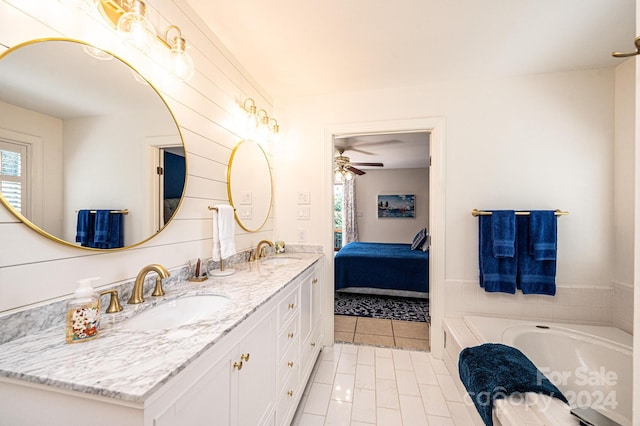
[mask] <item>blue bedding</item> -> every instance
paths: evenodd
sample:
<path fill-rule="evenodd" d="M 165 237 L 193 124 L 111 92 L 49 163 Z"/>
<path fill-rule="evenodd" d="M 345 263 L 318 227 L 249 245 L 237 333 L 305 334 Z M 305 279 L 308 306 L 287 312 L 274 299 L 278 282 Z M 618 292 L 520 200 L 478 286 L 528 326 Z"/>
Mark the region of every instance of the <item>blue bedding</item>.
<path fill-rule="evenodd" d="M 411 244 L 360 242 L 351 242 L 345 246 L 335 255 L 334 276 L 336 290 L 351 287 L 358 287 L 429 292 L 428 278 L 429 264 L 429 253 L 421 250 L 411 250 Z"/>

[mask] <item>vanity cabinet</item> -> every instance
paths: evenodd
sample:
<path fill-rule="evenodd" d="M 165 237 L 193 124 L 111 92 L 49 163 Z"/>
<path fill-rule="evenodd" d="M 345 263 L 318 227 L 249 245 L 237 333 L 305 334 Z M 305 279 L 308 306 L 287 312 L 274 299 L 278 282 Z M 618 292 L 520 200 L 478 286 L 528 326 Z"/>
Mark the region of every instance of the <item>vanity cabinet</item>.
<path fill-rule="evenodd" d="M 221 357 L 214 353 L 204 356 L 205 365 L 191 386 L 165 409 L 153 418 L 153 426 L 178 426 L 207 424 L 234 425 L 271 425 L 274 400 L 274 353 L 275 346 L 273 341 L 274 331 L 273 327 L 275 312 L 272 311 L 265 316 L 261 315 L 256 325 L 230 350 L 224 351 Z M 207 359 L 213 362 L 207 366 Z"/>
<path fill-rule="evenodd" d="M 231 425 L 269 426 L 290 424 L 322 345 L 321 296 L 322 260 L 314 263 L 252 312 L 229 328 L 227 333 L 197 356 L 142 401 L 136 402 L 89 393 L 78 392 L 6 378 L 0 378 L 0 424 L 40 425 L 45 424 L 53 426 L 73 424 L 74 420 L 87 419 L 94 425 L 146 426 Z M 181 340 L 177 340 L 165 349 L 168 356 L 174 351 L 180 351 Z M 160 365 L 164 360 L 155 358 L 144 361 Z M 146 338 L 154 339 L 150 333 Z"/>

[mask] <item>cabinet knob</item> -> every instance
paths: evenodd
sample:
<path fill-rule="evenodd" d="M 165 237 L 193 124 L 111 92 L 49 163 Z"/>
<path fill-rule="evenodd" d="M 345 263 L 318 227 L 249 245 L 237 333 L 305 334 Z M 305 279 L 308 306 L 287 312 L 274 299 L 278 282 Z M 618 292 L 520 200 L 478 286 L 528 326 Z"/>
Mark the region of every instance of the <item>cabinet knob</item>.
<path fill-rule="evenodd" d="M 317 278 L 313 278 L 312 280 L 312 284 L 317 284 L 318 280 Z"/>
<path fill-rule="evenodd" d="M 246 353 L 248 354 L 241 354 L 241 361 L 245 361 L 248 362 L 250 357 L 250 353 Z"/>
<path fill-rule="evenodd" d="M 311 344 L 312 347 L 315 347 L 316 345 L 315 341 L 314 343 L 313 341 Z"/>
<path fill-rule="evenodd" d="M 289 310 L 294 309 L 295 305 L 294 303 L 290 303 L 288 306 L 288 308 L 291 309 Z"/>
<path fill-rule="evenodd" d="M 291 390 L 290 389 L 287 393 L 288 396 L 291 397 L 293 396 L 293 391 Z"/>
<path fill-rule="evenodd" d="M 234 362 L 233 367 L 234 369 L 241 370 L 243 366 L 243 362 L 241 361 L 239 362 Z"/>
<path fill-rule="evenodd" d="M 290 333 L 288 333 L 288 338 L 291 339 L 294 337 L 294 333 L 292 332 Z"/>
<path fill-rule="evenodd" d="M 288 367 L 292 368 L 294 364 L 292 361 L 291 361 L 287 363 Z"/>

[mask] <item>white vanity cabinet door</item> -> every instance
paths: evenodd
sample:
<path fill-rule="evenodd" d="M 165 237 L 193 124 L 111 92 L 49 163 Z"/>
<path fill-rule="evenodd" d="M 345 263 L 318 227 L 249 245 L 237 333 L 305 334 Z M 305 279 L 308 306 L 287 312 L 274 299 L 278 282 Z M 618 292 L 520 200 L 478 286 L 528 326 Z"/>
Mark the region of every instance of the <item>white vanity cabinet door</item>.
<path fill-rule="evenodd" d="M 321 346 L 321 318 L 322 290 L 321 271 L 320 264 L 316 263 L 312 268 L 310 274 L 304 277 L 304 279 L 301 283 L 301 349 L 300 353 L 301 367 L 303 376 L 312 368 L 315 357 L 319 351 Z"/>
<path fill-rule="evenodd" d="M 269 424 L 272 420 L 275 401 L 275 330 L 274 326 L 275 318 L 275 311 L 272 311 L 266 318 L 260 319 L 258 323 L 238 345 L 238 362 L 242 362 L 242 368 L 234 370 L 238 380 L 238 425 L 260 425 Z"/>

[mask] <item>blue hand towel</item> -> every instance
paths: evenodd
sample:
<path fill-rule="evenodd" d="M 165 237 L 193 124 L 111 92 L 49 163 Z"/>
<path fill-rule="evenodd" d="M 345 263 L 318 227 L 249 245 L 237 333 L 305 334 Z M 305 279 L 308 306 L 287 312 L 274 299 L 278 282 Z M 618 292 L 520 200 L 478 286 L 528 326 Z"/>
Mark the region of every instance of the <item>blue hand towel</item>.
<path fill-rule="evenodd" d="M 491 216 L 479 216 L 479 268 L 480 272 L 479 276 L 480 286 L 484 288 L 486 292 L 502 292 L 514 294 L 516 290 L 517 257 L 507 257 L 497 258 L 493 256 L 492 225 Z"/>
<path fill-rule="evenodd" d="M 111 213 L 109 217 L 109 227 L 108 248 L 119 248 L 124 246 L 123 213 Z"/>
<path fill-rule="evenodd" d="M 530 218 L 530 243 L 529 250 L 536 260 L 556 260 L 557 240 L 557 218 L 554 211 L 531 211 Z"/>
<path fill-rule="evenodd" d="M 540 294 L 554 296 L 556 291 L 556 285 L 555 281 L 556 271 L 556 260 L 537 260 L 526 248 L 530 247 L 530 216 L 518 216 L 516 225 L 517 231 L 517 246 L 524 249 L 518 250 L 517 259 L 518 266 L 517 283 L 523 294 Z"/>
<path fill-rule="evenodd" d="M 499 211 L 493 211 L 491 217 L 492 230 L 493 248 L 493 256 L 498 258 L 505 257 L 515 257 L 515 245 L 516 227 L 515 212 L 512 210 L 501 210 Z"/>
<path fill-rule="evenodd" d="M 110 210 L 97 210 L 95 216 L 95 223 L 94 240 L 97 246 L 101 248 L 106 248 L 105 245 L 107 244 L 109 236 L 109 222 Z"/>
<path fill-rule="evenodd" d="M 526 355 L 516 348 L 502 344 L 492 343 L 487 343 L 479 346 L 467 347 L 460 352 L 458 366 L 460 378 L 486 426 L 493 426 L 492 411 L 495 400 L 503 398 L 514 393 L 534 392 L 548 395 L 567 403 L 567 400 L 557 387 L 546 378 L 537 368 Z"/>
<path fill-rule="evenodd" d="M 80 242 L 82 246 L 87 246 L 89 239 L 90 229 L 89 224 L 90 218 L 90 214 L 89 210 L 78 210 L 77 221 L 76 242 Z"/>

